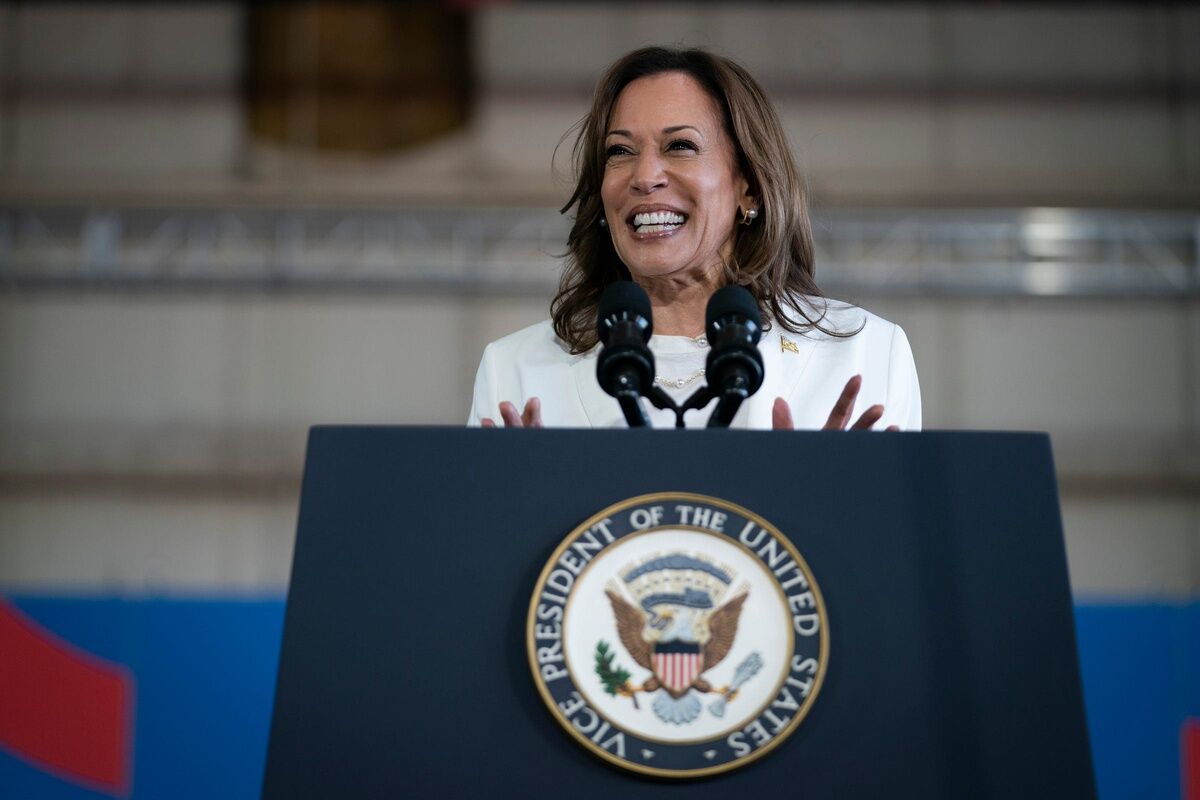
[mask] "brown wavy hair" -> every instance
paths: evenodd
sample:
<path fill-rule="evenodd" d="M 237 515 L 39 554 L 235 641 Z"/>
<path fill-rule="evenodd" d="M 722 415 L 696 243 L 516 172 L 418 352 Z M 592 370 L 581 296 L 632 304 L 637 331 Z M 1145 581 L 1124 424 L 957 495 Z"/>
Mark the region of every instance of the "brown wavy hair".
<path fill-rule="evenodd" d="M 606 163 L 604 139 L 614 105 L 623 88 L 636 79 L 667 72 L 682 72 L 694 78 L 722 109 L 725 130 L 734 144 L 738 166 L 749 185 L 749 195 L 759 198 L 759 216 L 750 227 L 737 225 L 731 260 L 723 266 L 725 283 L 743 285 L 755 296 L 766 327 L 773 322 L 798 335 L 814 329 L 843 338 L 856 332 L 840 333 L 823 324 L 827 307 L 814 280 L 814 252 L 805 188 L 776 112 L 758 83 L 737 63 L 704 50 L 649 47 L 630 52 L 610 66 L 597 83 L 590 112 L 571 129 L 578 130 L 572 152 L 576 188 L 561 213 L 576 209 L 567 244 L 566 264 L 550 309 L 554 330 L 574 354 L 587 351 L 597 343 L 595 311 L 601 294 L 613 281 L 632 278 L 615 251 L 609 232 L 598 225 L 605 214 L 600 193 Z"/>

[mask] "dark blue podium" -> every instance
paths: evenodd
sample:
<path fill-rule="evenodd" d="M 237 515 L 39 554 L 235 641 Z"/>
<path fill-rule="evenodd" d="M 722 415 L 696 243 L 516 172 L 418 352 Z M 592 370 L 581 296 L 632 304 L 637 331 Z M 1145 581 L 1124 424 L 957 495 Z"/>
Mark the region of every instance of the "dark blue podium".
<path fill-rule="evenodd" d="M 741 798 L 756 797 L 1094 797 L 1095 791 L 1085 723 L 1059 508 L 1049 440 L 1041 434 L 680 431 L 469 430 L 456 428 L 317 427 L 310 437 L 264 785 L 264 798 L 533 796 Z M 623 771 L 588 752 L 563 731 L 537 694 L 526 654 L 526 615 L 538 575 L 565 535 L 601 508 L 652 492 L 688 492 L 717 497 L 753 510 L 791 538 L 819 579 L 828 615 L 830 654 L 823 686 L 803 724 L 772 753 L 740 769 L 699 779 L 665 780 Z"/>

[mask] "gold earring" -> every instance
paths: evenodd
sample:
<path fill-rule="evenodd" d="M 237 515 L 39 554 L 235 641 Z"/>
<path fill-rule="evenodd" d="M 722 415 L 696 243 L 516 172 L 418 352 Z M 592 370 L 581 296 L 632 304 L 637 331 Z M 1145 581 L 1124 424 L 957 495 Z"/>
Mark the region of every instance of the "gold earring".
<path fill-rule="evenodd" d="M 748 209 L 742 209 L 739 205 L 739 210 L 741 213 L 741 217 L 740 224 L 748 226 L 751 225 L 758 215 L 758 210 L 754 208 Z"/>

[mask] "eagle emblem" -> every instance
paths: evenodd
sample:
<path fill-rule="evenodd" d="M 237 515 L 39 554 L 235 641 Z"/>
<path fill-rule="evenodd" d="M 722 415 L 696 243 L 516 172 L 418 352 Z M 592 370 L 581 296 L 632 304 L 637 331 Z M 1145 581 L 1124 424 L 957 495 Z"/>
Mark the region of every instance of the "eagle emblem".
<path fill-rule="evenodd" d="M 740 616 L 749 591 L 745 584 L 737 589 L 728 600 L 722 603 L 735 579 L 731 571 L 698 556 L 679 552 L 652 558 L 625 569 L 620 582 L 613 581 L 604 589 L 614 615 L 620 644 L 637 665 L 651 674 L 639 684 L 630 683 L 631 673 L 614 665 L 615 655 L 604 640 L 597 643 L 596 671 L 609 695 L 629 697 L 637 708 L 639 692 L 653 695 L 652 710 L 662 721 L 677 725 L 689 724 L 703 712 L 699 695 L 714 693 L 718 696 L 709 711 L 719 718 L 740 687 L 760 669 L 762 658 L 754 652 L 737 668 L 732 684 L 716 689 L 704 675 L 722 662 L 730 652 L 736 638 Z"/>
<path fill-rule="evenodd" d="M 827 613 L 816 579 L 800 553 L 781 531 L 749 510 L 720 499 L 686 492 L 662 492 L 621 500 L 582 522 L 553 550 L 533 588 L 526 625 L 527 652 L 534 682 L 550 713 L 570 736 L 602 759 L 633 771 L 661 777 L 699 777 L 738 768 L 772 751 L 801 724 L 818 694 L 825 675 L 829 642 Z"/>

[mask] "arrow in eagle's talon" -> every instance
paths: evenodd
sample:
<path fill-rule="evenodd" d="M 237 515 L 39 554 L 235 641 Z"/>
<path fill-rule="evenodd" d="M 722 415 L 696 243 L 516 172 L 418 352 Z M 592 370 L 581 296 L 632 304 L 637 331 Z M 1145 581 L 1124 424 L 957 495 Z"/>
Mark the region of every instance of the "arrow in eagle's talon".
<path fill-rule="evenodd" d="M 757 652 L 753 652 L 736 668 L 733 682 L 721 691 L 718 698 L 708 707 L 713 716 L 722 717 L 724 713 L 726 704 L 736 697 L 740 688 L 761 669 L 763 662 L 762 658 Z"/>

